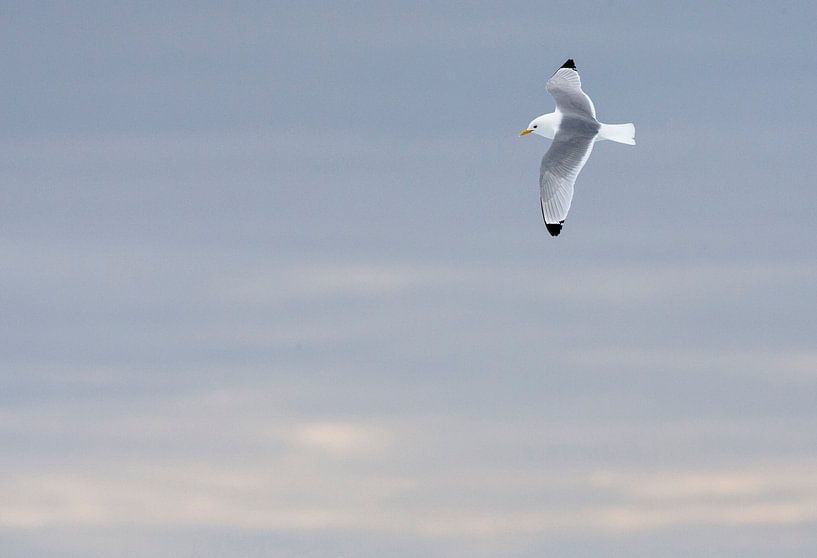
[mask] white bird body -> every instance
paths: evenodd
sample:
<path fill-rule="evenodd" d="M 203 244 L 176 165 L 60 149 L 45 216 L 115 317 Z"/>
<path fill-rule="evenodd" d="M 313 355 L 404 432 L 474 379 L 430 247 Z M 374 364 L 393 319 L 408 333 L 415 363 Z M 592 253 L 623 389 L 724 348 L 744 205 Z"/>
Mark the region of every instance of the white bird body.
<path fill-rule="evenodd" d="M 634 126 L 631 124 L 614 125 L 599 123 L 601 127 L 598 133 L 594 139 L 596 141 L 610 140 L 631 145 L 635 145 L 634 134 Z M 563 116 L 558 110 L 551 113 L 542 115 L 533 120 L 528 128 L 535 126 L 532 133 L 552 140 L 558 132 Z M 620 131 L 619 133 L 619 127 L 626 127 Z"/>
<path fill-rule="evenodd" d="M 556 100 L 556 111 L 536 117 L 519 136 L 532 133 L 553 140 L 550 148 L 543 157 L 540 169 L 540 205 L 547 230 L 553 236 L 558 236 L 571 205 L 575 181 L 588 158 L 596 141 L 607 140 L 634 145 L 635 128 L 631 123 L 614 125 L 600 123 L 596 118 L 595 108 L 591 99 L 581 90 L 581 82 L 573 60 L 569 59 L 547 82 L 547 90 Z"/>

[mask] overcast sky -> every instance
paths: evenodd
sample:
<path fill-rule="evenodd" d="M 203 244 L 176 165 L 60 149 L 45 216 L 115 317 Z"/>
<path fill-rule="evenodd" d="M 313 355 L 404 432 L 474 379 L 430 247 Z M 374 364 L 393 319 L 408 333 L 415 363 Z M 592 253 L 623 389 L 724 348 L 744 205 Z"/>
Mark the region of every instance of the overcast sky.
<path fill-rule="evenodd" d="M 472 4 L 275 2 L 218 3 L 4 2 L 0 8 L 0 487 L 0 554 L 5 558 L 197 557 L 680 558 L 790 558 L 817 555 L 817 189 L 814 26 L 817 10 L 812 3 L 477 3 Z M 558 239 L 544 231 L 538 201 L 538 168 L 548 140 L 516 137 L 531 119 L 554 108 L 544 82 L 567 57 L 574 58 L 602 122 L 635 122 L 638 146 L 600 143 L 579 178 L 570 216 Z"/>

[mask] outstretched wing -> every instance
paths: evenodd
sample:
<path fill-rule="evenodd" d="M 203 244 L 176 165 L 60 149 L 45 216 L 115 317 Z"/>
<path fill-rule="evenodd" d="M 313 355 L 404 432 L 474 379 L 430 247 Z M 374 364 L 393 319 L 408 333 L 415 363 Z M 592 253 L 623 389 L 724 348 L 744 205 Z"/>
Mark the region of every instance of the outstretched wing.
<path fill-rule="evenodd" d="M 553 75 L 546 84 L 546 89 L 553 97 L 556 103 L 557 110 L 565 115 L 570 114 L 577 116 L 589 117 L 595 121 L 596 115 L 594 106 L 591 100 L 581 89 L 581 81 L 575 65 L 572 59 L 568 59 Z"/>
<path fill-rule="evenodd" d="M 578 175 L 589 157 L 593 147 L 595 134 L 583 131 L 579 132 L 561 129 L 556 135 L 549 149 L 543 157 L 540 172 L 540 200 L 543 218 L 548 232 L 553 236 L 557 236 L 560 232 L 564 221 L 570 208 L 574 190 L 574 185 Z"/>

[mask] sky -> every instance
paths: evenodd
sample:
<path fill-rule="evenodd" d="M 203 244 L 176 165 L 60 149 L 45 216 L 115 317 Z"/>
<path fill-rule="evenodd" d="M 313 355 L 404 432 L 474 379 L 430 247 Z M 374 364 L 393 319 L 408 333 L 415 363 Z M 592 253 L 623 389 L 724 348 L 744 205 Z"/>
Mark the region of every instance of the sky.
<path fill-rule="evenodd" d="M 0 556 L 19 557 L 333 557 L 792 558 L 817 554 L 817 260 L 815 134 L 817 71 L 813 3 L 349 2 L 115 3 L 7 1 L 0 11 Z M 544 82 L 566 58 L 573 57 L 602 122 L 635 122 L 638 146 L 600 143 L 579 177 L 570 215 L 558 239 L 544 231 L 538 201 L 538 168 L 549 141 L 517 134 L 536 116 L 554 110 Z"/>

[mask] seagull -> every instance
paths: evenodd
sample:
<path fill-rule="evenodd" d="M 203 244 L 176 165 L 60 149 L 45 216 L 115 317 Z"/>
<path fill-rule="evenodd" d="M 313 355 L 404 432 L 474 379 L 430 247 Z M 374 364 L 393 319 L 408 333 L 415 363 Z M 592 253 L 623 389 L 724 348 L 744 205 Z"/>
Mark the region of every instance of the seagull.
<path fill-rule="evenodd" d="M 532 133 L 553 140 L 550 147 L 543 157 L 540 169 L 540 204 L 546 228 L 551 236 L 558 236 L 569 211 L 577 177 L 590 155 L 595 141 L 608 140 L 635 146 L 635 128 L 632 123 L 611 125 L 600 123 L 596 118 L 595 108 L 590 98 L 581 90 L 581 82 L 573 59 L 568 59 L 547 81 L 546 88 L 555 100 L 556 108 L 554 112 L 537 117 L 520 133 L 520 137 Z"/>

